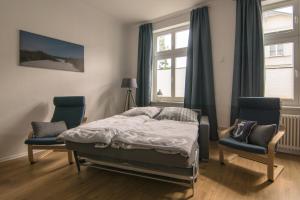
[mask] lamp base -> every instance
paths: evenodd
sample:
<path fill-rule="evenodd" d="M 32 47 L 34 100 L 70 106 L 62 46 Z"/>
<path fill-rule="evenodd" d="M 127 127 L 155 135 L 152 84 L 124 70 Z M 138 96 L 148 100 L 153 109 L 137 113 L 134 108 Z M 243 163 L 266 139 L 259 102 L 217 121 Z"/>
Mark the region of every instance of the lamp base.
<path fill-rule="evenodd" d="M 130 89 L 127 90 L 127 91 L 125 103 L 124 107 L 124 111 L 126 111 L 130 109 L 131 102 L 132 100 L 133 105 L 137 106 L 136 105 L 134 98 L 132 94 L 132 90 Z"/>

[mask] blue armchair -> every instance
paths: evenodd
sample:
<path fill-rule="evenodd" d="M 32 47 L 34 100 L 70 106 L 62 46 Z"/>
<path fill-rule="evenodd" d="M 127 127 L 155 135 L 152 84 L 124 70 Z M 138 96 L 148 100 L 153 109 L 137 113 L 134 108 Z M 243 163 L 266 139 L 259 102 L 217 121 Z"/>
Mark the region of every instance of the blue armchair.
<path fill-rule="evenodd" d="M 239 100 L 239 114 L 238 119 L 245 120 L 256 121 L 258 125 L 276 124 L 278 131 L 273 137 L 266 147 L 257 145 L 240 142 L 235 140 L 229 136 L 230 132 L 234 130 L 237 124 L 237 119 L 233 126 L 225 130 L 219 131 L 219 135 L 220 139 L 219 144 L 219 159 L 221 164 L 224 164 L 224 151 L 236 154 L 241 157 L 265 164 L 267 165 L 267 176 L 269 181 L 274 181 L 283 169 L 283 166 L 275 165 L 274 162 L 276 150 L 276 145 L 285 133 L 284 127 L 280 126 L 280 111 L 281 107 L 279 98 L 248 97 L 241 97 Z"/>
<path fill-rule="evenodd" d="M 55 122 L 64 121 L 68 129 L 70 129 L 79 126 L 81 123 L 86 122 L 87 118 L 84 117 L 85 111 L 85 97 L 81 96 L 75 96 L 71 97 L 54 97 L 53 101 L 55 106 L 55 110 L 51 122 Z M 67 150 L 63 141 L 59 141 L 56 137 L 35 137 L 32 131 L 29 134 L 28 139 L 24 141 L 28 146 L 28 158 L 31 164 L 34 163 L 33 151 L 34 149 L 39 150 L 45 150 L 62 151 L 68 153 L 68 158 L 70 165 L 73 161 L 72 156 L 72 151 Z"/>

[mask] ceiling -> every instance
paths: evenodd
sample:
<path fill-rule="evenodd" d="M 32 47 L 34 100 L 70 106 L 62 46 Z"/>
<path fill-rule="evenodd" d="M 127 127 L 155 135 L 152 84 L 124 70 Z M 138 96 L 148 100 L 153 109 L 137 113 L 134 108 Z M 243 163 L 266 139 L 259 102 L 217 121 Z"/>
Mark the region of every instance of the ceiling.
<path fill-rule="evenodd" d="M 127 23 L 134 23 L 146 21 L 161 17 L 182 10 L 190 8 L 206 0 L 85 0 L 92 6 L 102 10 L 107 13 Z"/>

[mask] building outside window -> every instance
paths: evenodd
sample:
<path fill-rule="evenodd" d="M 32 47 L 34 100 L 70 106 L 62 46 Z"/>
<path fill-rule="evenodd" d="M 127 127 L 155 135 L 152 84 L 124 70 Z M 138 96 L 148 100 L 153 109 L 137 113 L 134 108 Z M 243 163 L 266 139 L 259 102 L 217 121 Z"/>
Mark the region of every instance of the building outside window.
<path fill-rule="evenodd" d="M 286 105 L 299 105 L 299 84 L 298 75 L 299 63 L 296 55 L 299 53 L 299 45 L 298 14 L 298 1 L 284 1 L 273 4 L 267 4 L 263 6 L 263 27 L 265 43 L 265 97 L 280 97 Z"/>
<path fill-rule="evenodd" d="M 276 45 L 270 45 L 269 48 L 269 53 L 268 57 L 271 58 L 269 57 L 284 56 L 284 46 L 283 44 L 278 44 Z M 287 50 L 287 49 L 285 50 L 286 52 Z"/>

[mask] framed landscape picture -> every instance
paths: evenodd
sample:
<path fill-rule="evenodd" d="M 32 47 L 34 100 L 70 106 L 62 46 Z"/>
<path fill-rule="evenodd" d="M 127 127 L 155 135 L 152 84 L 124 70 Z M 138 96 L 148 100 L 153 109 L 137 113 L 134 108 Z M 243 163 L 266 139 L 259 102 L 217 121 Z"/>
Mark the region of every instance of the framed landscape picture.
<path fill-rule="evenodd" d="M 20 30 L 20 43 L 19 64 L 22 66 L 26 66 L 31 67 L 52 69 L 57 70 L 61 70 L 79 72 L 84 72 L 84 46 L 60 40 L 36 34 L 25 31 Z"/>

